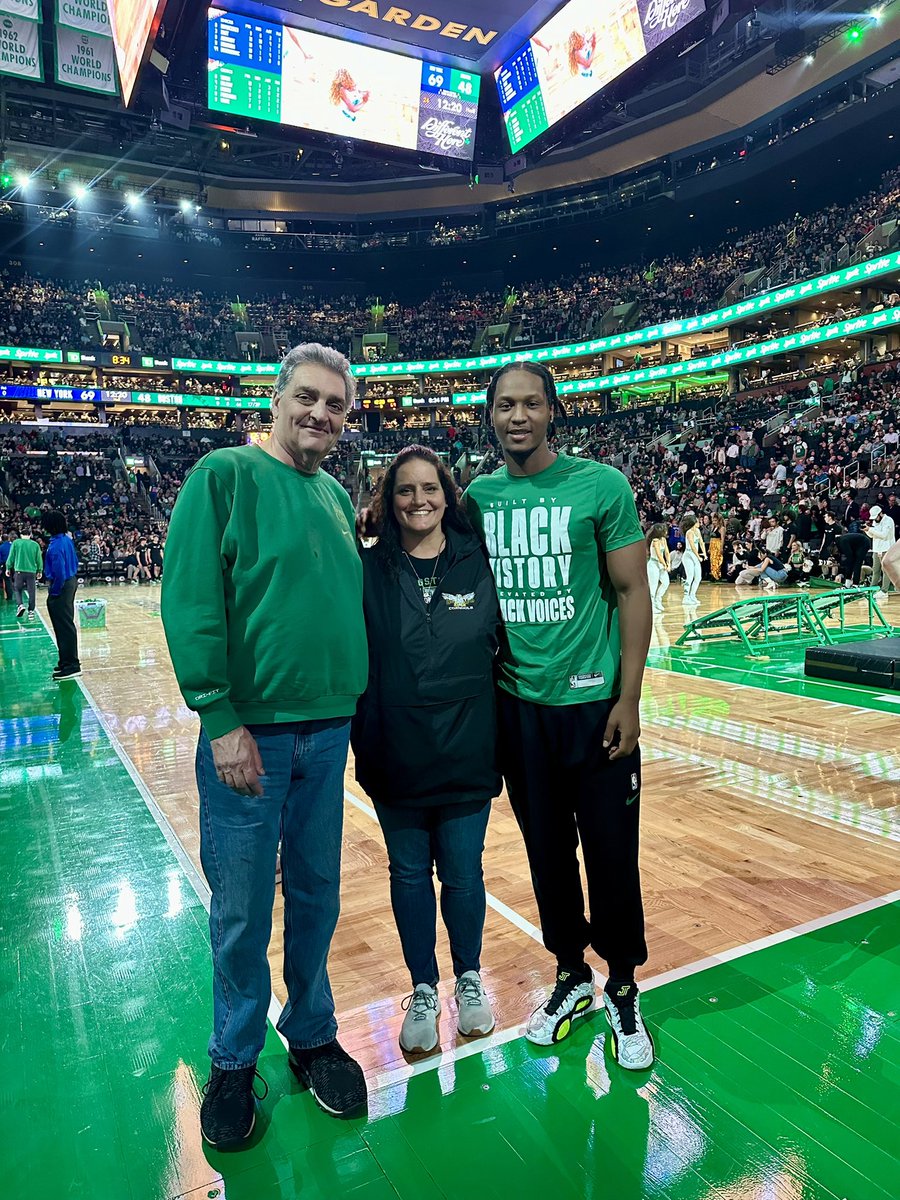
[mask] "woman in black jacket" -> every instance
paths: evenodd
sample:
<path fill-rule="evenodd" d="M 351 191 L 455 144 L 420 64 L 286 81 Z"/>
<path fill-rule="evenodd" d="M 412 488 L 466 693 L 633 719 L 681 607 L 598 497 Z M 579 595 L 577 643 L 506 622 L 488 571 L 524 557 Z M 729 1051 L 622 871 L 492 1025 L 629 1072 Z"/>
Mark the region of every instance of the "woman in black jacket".
<path fill-rule="evenodd" d="M 434 452 L 418 445 L 402 450 L 385 472 L 372 514 L 381 536 L 371 549 L 363 549 L 364 605 L 370 652 L 370 677 L 351 730 L 357 778 L 374 802 L 389 855 L 392 906 L 413 987 L 400 1035 L 403 1050 L 428 1053 L 438 1045 L 437 1019 L 440 1009 L 436 954 L 436 903 L 431 869 L 435 866 L 441 883 L 441 911 L 451 945 L 461 1034 L 485 1035 L 495 1023 L 479 974 L 485 908 L 482 855 L 491 801 L 502 789 L 495 755 L 496 725 L 492 667 L 502 623 L 494 583 L 484 548 L 462 511 L 452 476 Z"/>

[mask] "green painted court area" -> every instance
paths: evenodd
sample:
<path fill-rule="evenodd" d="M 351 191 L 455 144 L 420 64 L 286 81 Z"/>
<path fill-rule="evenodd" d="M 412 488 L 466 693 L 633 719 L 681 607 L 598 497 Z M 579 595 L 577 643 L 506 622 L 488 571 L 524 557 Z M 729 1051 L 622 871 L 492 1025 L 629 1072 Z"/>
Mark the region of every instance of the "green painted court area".
<path fill-rule="evenodd" d="M 786 695 L 800 696 L 886 713 L 900 713 L 900 692 L 877 692 L 870 688 L 806 677 L 804 673 L 804 647 L 798 645 L 779 647 L 771 645 L 757 655 L 751 655 L 736 641 L 650 648 L 648 666 L 681 674 L 751 687 Z M 894 629 L 894 636 L 900 634 L 900 630 Z"/>
<path fill-rule="evenodd" d="M 79 686 L 50 683 L 54 649 L 42 626 L 17 632 L 7 606 L 0 621 L 0 902 L 3 926 L 0 1003 L 4 1071 L 1 1092 L 4 1196 L 33 1200 L 79 1197 L 101 1200 L 325 1198 L 522 1197 L 688 1200 L 896 1200 L 900 1192 L 900 902 L 886 903 L 648 990 L 643 1007 L 657 1037 L 658 1066 L 632 1077 L 611 1062 L 602 1017 L 592 1016 L 560 1049 L 541 1051 L 517 1037 L 373 1092 L 368 1118 L 343 1123 L 325 1116 L 293 1080 L 281 1045 L 272 1033 L 259 1067 L 269 1084 L 259 1136 L 248 1150 L 226 1156 L 202 1149 L 197 1117 L 211 1011 L 205 910 Z M 745 679 L 717 653 L 720 677 L 757 686 L 807 687 L 782 664 L 744 666 Z M 701 674 L 711 666 L 669 651 L 652 665 Z"/>

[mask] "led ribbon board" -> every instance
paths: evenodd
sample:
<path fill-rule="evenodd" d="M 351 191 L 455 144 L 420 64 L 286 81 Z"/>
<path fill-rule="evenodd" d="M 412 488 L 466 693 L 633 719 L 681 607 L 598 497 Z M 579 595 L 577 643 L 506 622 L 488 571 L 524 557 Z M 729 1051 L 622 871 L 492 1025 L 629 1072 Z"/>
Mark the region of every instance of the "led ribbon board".
<path fill-rule="evenodd" d="M 210 8 L 208 12 L 208 103 L 212 109 L 336 135 L 466 160 L 473 158 L 480 89 L 480 75 L 284 25 Z"/>
<path fill-rule="evenodd" d="M 676 336 L 707 331 L 743 319 L 774 311 L 849 285 L 858 285 L 883 274 L 900 269 L 900 251 L 818 277 L 782 287 L 705 314 L 661 323 L 638 330 L 583 342 L 556 345 L 537 349 L 463 359 L 364 364 L 355 365 L 352 372 L 358 377 L 376 378 L 394 375 L 434 374 L 495 369 L 512 362 L 531 361 L 540 362 L 593 356 L 600 353 L 652 344 Z"/>
<path fill-rule="evenodd" d="M 614 389 L 625 385 L 645 382 L 677 379 L 770 357 L 789 350 L 797 350 L 900 324 L 900 306 L 882 311 L 766 341 L 739 349 L 724 351 L 715 354 L 672 363 L 586 379 L 557 383 L 557 390 L 560 395 L 582 394 Z M 454 394 L 454 404 L 471 404 L 484 403 L 487 395 L 483 392 Z"/>
<path fill-rule="evenodd" d="M 569 360 L 592 356 L 617 349 L 642 347 L 681 335 L 703 332 L 808 300 L 849 285 L 859 285 L 900 268 L 900 250 L 822 276 L 791 284 L 708 313 L 666 322 L 605 338 L 471 358 L 420 360 L 354 365 L 351 372 L 358 378 L 378 378 L 424 374 L 445 374 L 492 370 L 512 362 Z M 266 378 L 277 376 L 281 364 L 189 358 L 160 359 L 143 357 L 140 365 L 184 373 Z M 63 350 L 0 346 L 0 360 L 42 363 L 63 363 Z M 80 362 L 89 357 L 80 352 L 68 352 L 65 361 Z"/>

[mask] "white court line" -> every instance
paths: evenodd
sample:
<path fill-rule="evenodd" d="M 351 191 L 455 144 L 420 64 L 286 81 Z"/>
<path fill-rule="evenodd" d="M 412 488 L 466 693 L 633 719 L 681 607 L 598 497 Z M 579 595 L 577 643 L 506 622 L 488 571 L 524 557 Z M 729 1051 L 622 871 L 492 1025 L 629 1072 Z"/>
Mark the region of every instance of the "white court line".
<path fill-rule="evenodd" d="M 95 698 L 82 677 L 76 680 L 101 727 L 155 822 L 205 910 L 209 911 L 211 894 L 208 885 L 187 854 L 166 816 L 157 803 L 124 747 L 107 721 Z M 275 1026 L 284 1008 L 272 992 L 268 1012 L 268 1016 L 278 1037 L 286 1047 L 287 1043 Z M 48 636 L 53 641 L 52 633 L 41 611 L 37 609 L 39 618 Z"/>
<path fill-rule="evenodd" d="M 895 902 L 900 901 L 900 890 L 898 890 L 773 934 L 755 940 L 639 981 L 640 992 L 644 993 L 746 956 Z M 456 1061 L 510 1042 L 524 1035 L 524 1025 L 519 1025 L 465 1045 L 451 1049 L 411 1066 L 398 1067 L 375 1077 L 375 1088 L 379 1090 L 404 1082 L 416 1075 L 451 1065 Z M 595 970 L 595 978 L 603 979 Z"/>
<path fill-rule="evenodd" d="M 899 890 L 702 959 L 640 981 L 640 990 L 645 992 L 803 935 L 900 900 Z M 77 681 L 97 719 L 204 907 L 209 910 L 209 888 L 194 866 L 126 751 L 103 715 L 95 699 L 82 678 Z M 378 1091 L 476 1054 L 483 1053 L 523 1036 L 525 1027 L 521 1024 L 460 1046 L 411 1065 L 406 1065 L 375 1075 L 374 1090 Z M 542 943 L 539 930 L 497 900 L 497 909 L 521 929 Z M 273 993 L 270 1000 L 268 1017 L 282 1043 L 287 1046 L 286 1040 L 275 1028 L 284 1008 Z M 345 799 L 377 821 L 374 809 L 345 789 Z M 42 612 L 37 613 L 48 635 L 53 639 Z M 603 977 L 595 970 L 595 976 L 603 983 Z M 839 702 L 818 700 L 817 702 L 834 704 Z M 752 685 L 732 684 L 743 687 Z"/>
<path fill-rule="evenodd" d="M 748 684 L 736 681 L 722 680 L 701 675 L 695 675 L 663 666 L 647 663 L 646 671 L 655 671 L 669 675 L 673 675 L 689 680 L 718 683 L 728 687 L 738 687 L 756 691 L 771 691 L 763 684 Z M 830 700 L 798 693 L 786 693 L 806 702 L 835 706 L 868 714 L 879 710 L 853 704 L 847 701 Z M 812 681 L 818 686 L 837 687 L 850 687 L 850 685 L 816 679 Z M 793 677 L 783 677 L 788 683 L 804 682 L 808 677 L 804 676 L 798 679 Z M 740 671 L 740 668 L 715 666 L 716 671 L 721 669 Z M 782 697 L 785 693 L 775 693 Z"/>
<path fill-rule="evenodd" d="M 486 892 L 486 901 L 489 907 L 495 911 L 529 937 L 543 946 L 543 938 L 540 929 L 503 902 L 489 892 Z M 378 818 L 375 810 L 372 806 L 345 787 L 344 792 L 345 800 L 377 822 Z"/>

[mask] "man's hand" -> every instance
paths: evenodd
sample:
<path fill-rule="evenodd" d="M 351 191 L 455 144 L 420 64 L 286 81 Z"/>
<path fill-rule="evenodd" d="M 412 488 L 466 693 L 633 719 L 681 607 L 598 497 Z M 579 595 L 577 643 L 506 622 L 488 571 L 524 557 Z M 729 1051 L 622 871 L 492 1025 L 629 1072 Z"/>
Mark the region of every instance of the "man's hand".
<path fill-rule="evenodd" d="M 356 516 L 356 533 L 358 538 L 369 538 L 377 536 L 379 532 L 374 523 L 373 513 L 374 511 L 372 506 L 365 506 L 358 510 Z"/>
<path fill-rule="evenodd" d="M 246 727 L 242 726 L 221 737 L 210 740 L 218 780 L 242 796 L 263 796 L 263 790 L 260 777 L 266 775 L 257 743 Z"/>
<path fill-rule="evenodd" d="M 611 710 L 603 738 L 603 746 L 609 749 L 610 760 L 622 759 L 631 754 L 637 745 L 640 735 L 639 702 L 620 699 Z"/>

